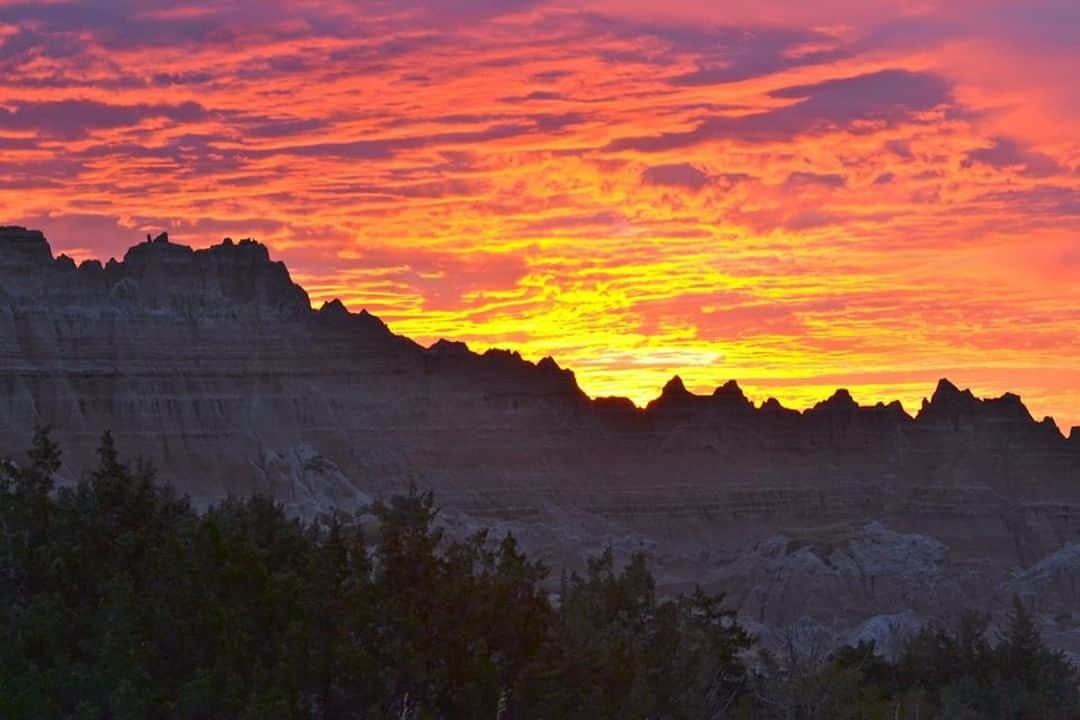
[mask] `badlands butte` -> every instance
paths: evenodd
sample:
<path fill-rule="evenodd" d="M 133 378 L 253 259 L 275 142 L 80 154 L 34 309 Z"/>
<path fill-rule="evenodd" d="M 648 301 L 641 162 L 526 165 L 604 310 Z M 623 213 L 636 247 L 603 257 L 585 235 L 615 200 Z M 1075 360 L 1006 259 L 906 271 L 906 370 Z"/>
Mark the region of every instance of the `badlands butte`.
<path fill-rule="evenodd" d="M 964 608 L 999 613 L 1016 594 L 1036 608 L 1049 643 L 1080 652 L 1080 428 L 1065 438 L 1051 419 L 1035 421 L 1016 395 L 981 400 L 943 379 L 914 418 L 897 403 L 859 407 L 844 389 L 802 413 L 770 401 L 755 407 L 732 381 L 708 395 L 691 394 L 677 377 L 643 410 L 622 398 L 587 398 L 570 373 L 548 358 L 534 364 L 507 350 L 474 354 L 464 344 L 441 341 L 428 348 L 394 334 L 377 317 L 330 302 L 318 310 L 264 246 L 248 240 L 195 250 L 160 237 L 132 247 L 121 261 L 77 263 L 53 253 L 40 231 L 0 227 L 0 455 L 21 458 L 36 424 L 50 424 L 65 453 L 61 481 L 73 482 L 92 466 L 101 433 L 109 428 L 126 457 L 141 456 L 198 505 L 249 493 L 270 494 L 304 518 L 335 507 L 362 514 L 371 499 L 417 487 L 433 489 L 451 533 L 484 527 L 513 532 L 558 573 L 611 546 L 619 557 L 645 549 L 663 590 L 700 585 L 721 592 L 763 638 L 793 638 L 806 647 L 873 637 L 886 648 L 920 623 L 949 620 Z"/>

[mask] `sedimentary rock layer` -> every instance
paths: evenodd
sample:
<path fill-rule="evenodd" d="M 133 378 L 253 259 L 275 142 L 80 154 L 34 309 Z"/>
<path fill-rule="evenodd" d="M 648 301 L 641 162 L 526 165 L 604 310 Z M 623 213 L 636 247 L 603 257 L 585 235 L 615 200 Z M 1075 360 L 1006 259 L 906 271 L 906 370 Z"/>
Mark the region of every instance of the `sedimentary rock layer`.
<path fill-rule="evenodd" d="M 645 409 L 619 398 L 589 399 L 554 359 L 532 364 L 511 351 L 470 352 L 463 344 L 443 341 L 427 348 L 394 334 L 377 318 L 334 302 L 313 310 L 306 294 L 261 244 L 244 240 L 196 251 L 160 237 L 132 247 L 121 261 L 75 263 L 53 254 L 41 233 L 5 227 L 0 230 L 0 454 L 21 454 L 36 423 L 51 424 L 66 451 L 63 473 L 72 480 L 91 466 L 100 432 L 110 428 L 124 452 L 152 460 L 163 477 L 200 502 L 251 492 L 272 493 L 300 514 L 358 506 L 373 496 L 415 485 L 434 488 L 447 509 L 521 528 L 578 528 L 549 545 L 581 546 L 588 537 L 632 537 L 654 549 L 668 582 L 699 580 L 752 544 L 766 542 L 768 562 L 783 567 L 778 536 L 793 529 L 879 521 L 889 526 L 874 537 L 898 537 L 895 532 L 930 535 L 948 547 L 948 563 L 977 572 L 988 582 L 1004 582 L 1009 568 L 1026 567 L 1075 540 L 1080 527 L 1080 432 L 1066 439 L 1049 419 L 1037 423 L 1014 394 L 983 401 L 943 380 L 914 418 L 895 403 L 860 408 L 844 390 L 802 413 L 770 401 L 755 407 L 732 381 L 706 396 L 691 394 L 675 377 Z"/>

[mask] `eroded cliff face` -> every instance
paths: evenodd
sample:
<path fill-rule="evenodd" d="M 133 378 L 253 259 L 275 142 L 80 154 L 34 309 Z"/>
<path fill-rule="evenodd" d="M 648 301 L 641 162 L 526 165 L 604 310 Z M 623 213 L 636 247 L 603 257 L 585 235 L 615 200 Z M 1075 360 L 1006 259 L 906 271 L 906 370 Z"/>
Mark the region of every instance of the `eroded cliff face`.
<path fill-rule="evenodd" d="M 272 493 L 299 514 L 363 506 L 371 497 L 416 485 L 433 488 L 455 524 L 492 523 L 515 531 L 557 564 L 571 565 L 605 544 L 651 550 L 662 581 L 672 587 L 695 582 L 750 583 L 736 594 L 752 616 L 778 595 L 768 576 L 804 577 L 816 554 L 787 557 L 788 539 L 811 528 L 872 524 L 878 540 L 914 535 L 945 548 L 937 564 L 952 583 L 946 597 L 984 599 L 1021 569 L 1076 541 L 1080 528 L 1080 432 L 1064 439 L 1052 421 L 1036 422 L 1014 394 L 983 401 L 943 380 L 914 419 L 897 404 L 859 407 L 845 390 L 801 413 L 771 401 L 755 408 L 732 381 L 707 396 L 692 395 L 676 377 L 645 410 L 621 399 L 589 400 L 570 373 L 548 358 L 534 365 L 505 350 L 474 354 L 462 344 L 442 341 L 427 349 L 396 335 L 367 312 L 351 313 L 336 301 L 314 311 L 306 294 L 260 244 L 245 240 L 196 251 L 159 237 L 133 247 L 121 261 L 76 263 L 53 254 L 41 233 L 6 227 L 0 230 L 0 454 L 19 455 L 37 422 L 51 424 L 65 450 L 64 474 L 73 480 L 90 467 L 101 431 L 111 429 L 124 452 L 152 460 L 162 476 L 201 503 L 250 492 Z M 784 616 L 835 612 L 860 623 L 873 604 L 856 597 L 851 602 L 784 605 Z M 881 566 L 882 588 L 907 588 L 893 550 L 863 551 L 849 557 Z M 822 598 L 854 581 L 842 575 L 801 597 Z M 903 590 L 882 590 L 893 597 L 875 614 L 903 612 Z M 1067 595 L 1072 585 L 1058 583 L 1055 592 Z"/>

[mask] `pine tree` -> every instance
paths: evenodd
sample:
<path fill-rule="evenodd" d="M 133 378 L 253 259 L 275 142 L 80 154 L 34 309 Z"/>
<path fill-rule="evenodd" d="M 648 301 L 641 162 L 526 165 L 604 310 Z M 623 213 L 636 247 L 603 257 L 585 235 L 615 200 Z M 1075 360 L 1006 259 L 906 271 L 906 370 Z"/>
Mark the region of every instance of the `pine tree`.
<path fill-rule="evenodd" d="M 53 478 L 62 465 L 62 453 L 59 446 L 51 438 L 51 427 L 46 425 L 39 425 L 35 429 L 30 449 L 27 454 L 30 462 L 28 473 L 47 493 L 53 489 Z"/>
<path fill-rule="evenodd" d="M 1011 610 L 1006 617 L 1006 621 L 999 648 L 1002 672 L 1005 678 L 1018 681 L 1027 689 L 1034 689 L 1046 651 L 1033 615 L 1018 597 L 1014 596 Z"/>

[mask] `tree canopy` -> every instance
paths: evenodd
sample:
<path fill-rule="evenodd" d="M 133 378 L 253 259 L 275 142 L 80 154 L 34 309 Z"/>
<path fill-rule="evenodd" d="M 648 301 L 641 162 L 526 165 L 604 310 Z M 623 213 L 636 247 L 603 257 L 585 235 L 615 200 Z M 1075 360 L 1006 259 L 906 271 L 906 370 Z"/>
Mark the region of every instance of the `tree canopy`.
<path fill-rule="evenodd" d="M 972 618 L 956 630 L 924 629 L 894 663 L 879 657 L 869 645 L 840 649 L 822 664 L 795 672 L 795 664 L 754 650 L 754 641 L 720 597 L 704 592 L 660 598 L 643 554 L 620 568 L 610 550 L 591 560 L 583 573 L 564 575 L 555 593 L 546 567 L 526 556 L 512 536 L 450 539 L 439 528 L 434 496 L 416 491 L 373 505 L 379 528 L 370 538 L 352 515 L 333 514 L 308 524 L 288 517 L 281 505 L 262 497 L 231 499 L 202 513 L 156 480 L 150 466 L 123 462 L 110 434 L 102 436 L 97 466 L 73 487 L 55 487 L 62 454 L 44 427 L 36 432 L 25 462 L 0 464 L 0 717 L 98 720 L 130 718 L 197 719 L 521 719 L 910 718 L 1080 718 L 1076 673 L 1063 657 L 1045 648 L 1029 610 L 1017 602 L 996 645 L 988 642 L 986 619 Z"/>

